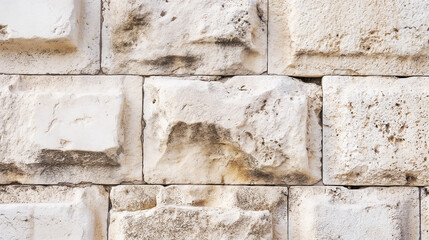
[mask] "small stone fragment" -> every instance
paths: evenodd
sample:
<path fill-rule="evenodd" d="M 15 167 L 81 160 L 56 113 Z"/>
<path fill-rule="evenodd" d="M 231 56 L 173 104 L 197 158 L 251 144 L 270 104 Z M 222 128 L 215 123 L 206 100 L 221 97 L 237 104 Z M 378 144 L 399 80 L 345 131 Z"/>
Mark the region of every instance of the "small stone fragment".
<path fill-rule="evenodd" d="M 248 76 L 246 77 L 235 77 L 222 81 L 210 81 L 187 80 L 187 78 L 153 77 L 145 79 L 144 117 L 146 124 L 144 138 L 144 176 L 146 182 L 161 184 L 165 183 L 220 184 L 313 184 L 320 180 L 321 132 L 319 121 L 319 114 L 321 110 L 321 88 L 314 84 L 307 84 L 288 77 L 264 76 Z"/>

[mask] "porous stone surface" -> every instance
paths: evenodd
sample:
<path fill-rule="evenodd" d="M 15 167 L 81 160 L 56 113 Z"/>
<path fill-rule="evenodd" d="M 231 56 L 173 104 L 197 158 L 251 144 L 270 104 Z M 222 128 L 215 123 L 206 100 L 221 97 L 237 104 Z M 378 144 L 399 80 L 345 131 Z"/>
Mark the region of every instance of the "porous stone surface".
<path fill-rule="evenodd" d="M 256 187 L 234 186 L 173 186 L 165 187 L 154 185 L 148 186 L 121 186 L 113 187 L 111 192 L 112 208 L 110 212 L 110 218 L 109 237 L 113 239 L 201 239 L 272 239 L 276 240 L 287 239 L 287 187 Z"/>
<path fill-rule="evenodd" d="M 177 78 L 171 77 L 152 77 L 145 79 L 144 116 L 146 125 L 144 136 L 144 179 L 148 183 L 240 184 L 313 184 L 320 180 L 321 134 L 321 127 L 319 123 L 319 114 L 321 110 L 321 88 L 315 84 L 310 84 L 288 77 L 262 76 L 241 76 L 217 81 L 200 81 L 204 78 L 194 79 L 190 77 Z"/>
<path fill-rule="evenodd" d="M 402 0 L 398 1 L 350 0 L 341 1 L 333 0 L 269 0 L 269 73 L 299 76 L 346 75 L 424 75 L 429 74 L 429 35 L 428 29 L 429 15 L 427 10 L 429 6 L 429 0 Z"/>
<path fill-rule="evenodd" d="M 107 239 L 108 194 L 102 187 L 90 186 L 92 187 L 78 187 L 74 188 L 61 186 L 0 186 L 0 230 L 1 234 L 0 239 L 10 240 L 27 239 L 36 239 L 53 240 L 62 239 L 85 240 L 103 240 Z"/>
<path fill-rule="evenodd" d="M 419 192 L 418 188 L 405 187 L 350 189 L 342 187 L 332 187 L 317 186 L 313 187 L 290 187 L 289 210 L 289 239 L 318 239 L 322 240 L 337 239 L 357 240 L 364 239 L 419 239 Z"/>
<path fill-rule="evenodd" d="M 50 73 L 57 74 L 83 73 L 90 74 L 98 73 L 100 69 L 100 22 L 101 2 L 97 0 L 36 0 L 32 1 L 20 0 L 2 0 L 0 11 L 0 63 L 0 73 L 15 74 L 19 73 L 32 74 L 46 74 Z"/>
<path fill-rule="evenodd" d="M 428 161 L 429 149 L 427 145 L 429 121 L 429 78 L 349 77 L 324 77 L 322 82 L 323 90 L 323 125 L 323 158 L 324 184 L 364 185 L 429 185 Z"/>
<path fill-rule="evenodd" d="M 85 182 L 102 183 L 119 183 L 123 181 L 142 181 L 142 175 L 141 114 L 142 104 L 142 77 L 132 77 L 106 76 L 101 77 L 89 76 L 30 76 L 2 75 L 0 79 L 0 127 L 1 131 L 0 142 L 0 183 L 16 182 L 37 184 L 66 182 L 75 183 Z"/>
<path fill-rule="evenodd" d="M 102 68 L 105 73 L 119 73 L 149 75 L 188 74 L 225 75 L 259 73 L 266 71 L 267 63 L 267 0 L 207 0 L 203 1 L 185 0 L 103 0 L 103 25 Z"/>

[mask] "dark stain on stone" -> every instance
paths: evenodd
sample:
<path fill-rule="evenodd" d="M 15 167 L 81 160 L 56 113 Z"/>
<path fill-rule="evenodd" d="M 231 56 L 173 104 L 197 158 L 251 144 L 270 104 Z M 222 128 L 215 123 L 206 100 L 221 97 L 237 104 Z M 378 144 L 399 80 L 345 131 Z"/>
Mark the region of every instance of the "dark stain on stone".
<path fill-rule="evenodd" d="M 113 32 L 113 37 L 112 35 L 113 43 L 113 50 L 117 53 L 124 53 L 129 52 L 132 47 L 136 45 L 139 38 L 145 31 L 149 26 L 151 14 L 148 12 L 140 12 L 137 8 L 137 10 L 130 12 L 123 24 L 119 25 Z"/>
<path fill-rule="evenodd" d="M 16 175 L 25 175 L 25 172 L 19 168 L 16 164 L 12 163 L 1 163 L 0 161 L 0 174 L 5 175 L 13 174 Z"/>
<path fill-rule="evenodd" d="M 417 178 L 413 175 L 408 173 L 405 175 L 406 179 L 406 184 L 409 185 L 414 184 L 417 180 Z"/>
<path fill-rule="evenodd" d="M 192 201 L 191 205 L 194 206 L 206 206 L 207 204 L 207 200 L 205 199 L 200 199 Z"/>
<path fill-rule="evenodd" d="M 240 38 L 236 37 L 232 38 L 229 38 L 231 39 L 225 38 L 216 38 L 215 43 L 216 44 L 225 47 L 236 47 L 240 46 L 241 47 L 245 47 L 247 46 L 245 42 L 243 42 Z"/>
<path fill-rule="evenodd" d="M 7 34 L 7 27 L 9 26 L 5 25 L 0 25 L 0 34 Z"/>
<path fill-rule="evenodd" d="M 193 68 L 198 60 L 198 58 L 194 56 L 183 56 L 173 55 L 170 55 L 162 57 L 152 60 L 146 60 L 145 63 L 151 65 L 158 67 L 165 68 Z"/>
<path fill-rule="evenodd" d="M 124 24 L 122 26 L 122 30 L 125 31 L 130 31 L 135 29 L 136 28 L 140 29 L 149 25 L 149 19 L 150 15 L 148 12 L 144 13 L 135 13 L 131 12 Z"/>
<path fill-rule="evenodd" d="M 116 167 L 120 165 L 117 160 L 103 152 L 79 151 L 67 151 L 46 149 L 42 149 L 39 153 L 37 157 L 37 164 L 44 165 L 54 166 L 65 165 L 71 165 L 94 166 L 103 166 Z M 120 147 L 117 152 L 121 152 Z"/>

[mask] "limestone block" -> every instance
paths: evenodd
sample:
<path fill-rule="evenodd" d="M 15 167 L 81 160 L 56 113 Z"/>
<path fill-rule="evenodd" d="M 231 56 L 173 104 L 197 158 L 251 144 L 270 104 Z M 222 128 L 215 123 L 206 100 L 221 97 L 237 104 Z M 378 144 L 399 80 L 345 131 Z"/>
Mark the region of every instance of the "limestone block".
<path fill-rule="evenodd" d="M 429 34 L 428 30 L 429 15 L 427 10 L 429 6 L 429 0 L 406 0 L 394 1 L 372 0 L 342 0 L 269 0 L 269 70 L 269 74 L 279 74 L 299 76 L 348 75 L 392 75 L 396 76 L 423 75 L 429 74 Z"/>
<path fill-rule="evenodd" d="M 287 239 L 287 187 L 258 187 L 236 186 L 173 186 L 165 187 L 154 185 L 139 186 L 121 186 L 113 187 L 111 193 L 112 207 L 110 214 L 109 236 L 113 239 L 173 239 L 177 240 L 186 239 L 271 239 L 276 240 Z"/>
<path fill-rule="evenodd" d="M 100 70 L 100 20 L 101 2 L 97 0 L 2 0 L 0 11 L 0 63 L 0 73 L 13 73 L 38 74 L 55 73 L 59 74 L 80 73 L 95 74 Z"/>
<path fill-rule="evenodd" d="M 429 149 L 427 145 L 429 121 L 429 78 L 353 77 L 323 77 L 324 101 L 323 121 L 324 161 L 323 167 L 325 184 L 358 185 L 429 185 L 428 161 Z"/>
<path fill-rule="evenodd" d="M 105 73 L 115 73 L 149 75 L 189 74 L 227 75 L 257 73 L 266 72 L 267 62 L 267 0 L 207 0 L 203 1 L 185 0 L 103 0 L 103 25 L 102 68 Z"/>
<path fill-rule="evenodd" d="M 0 239 L 16 240 L 21 239 L 34 239 L 55 240 L 59 239 L 82 240 L 106 240 L 107 236 L 108 194 L 103 188 L 94 186 L 79 188 L 72 188 L 60 186 L 51 186 L 47 187 L 39 186 L 2 186 L 0 189 L 0 230 L 1 234 Z"/>
<path fill-rule="evenodd" d="M 337 239 L 357 240 L 366 239 L 370 240 L 387 239 L 419 239 L 419 192 L 418 188 L 393 187 L 389 188 L 374 188 L 354 189 L 350 190 L 343 187 L 331 187 L 315 186 L 313 187 L 291 187 L 290 191 L 289 206 L 289 233 L 290 239 L 318 239 L 322 240 Z"/>
<path fill-rule="evenodd" d="M 254 184 L 313 184 L 320 180 L 321 136 L 321 129 L 318 116 L 321 110 L 321 88 L 314 84 L 309 84 L 287 77 L 265 76 L 241 76 L 219 81 L 202 81 L 189 77 L 180 78 L 168 77 L 150 77 L 145 80 L 144 117 L 146 124 L 144 138 L 144 180 L 149 183 Z"/>
<path fill-rule="evenodd" d="M 429 193 L 429 188 L 426 187 L 421 189 L 421 239 L 426 240 L 424 239 L 429 239 Z"/>
<path fill-rule="evenodd" d="M 0 139 L 0 183 L 18 182 L 23 183 L 51 183 L 68 182 L 72 183 L 89 182 L 110 184 L 125 181 L 131 181 L 142 180 L 142 148 L 141 141 L 142 77 L 132 77 L 106 76 L 101 77 L 91 76 L 23 76 L 9 75 L 0 77 L 0 128 L 2 132 Z"/>

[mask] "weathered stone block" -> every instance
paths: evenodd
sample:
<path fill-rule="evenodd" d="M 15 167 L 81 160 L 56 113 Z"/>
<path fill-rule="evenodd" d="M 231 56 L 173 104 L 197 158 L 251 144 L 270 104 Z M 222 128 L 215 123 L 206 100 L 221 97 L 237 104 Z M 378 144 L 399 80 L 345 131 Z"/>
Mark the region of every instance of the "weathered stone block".
<path fill-rule="evenodd" d="M 429 6 L 429 0 L 404 0 L 400 1 L 362 0 L 358 1 L 352 0 L 339 1 L 335 0 L 269 0 L 269 6 L 269 73 L 300 76 L 345 75 L 424 75 L 429 74 L 429 38 L 428 29 L 429 15 L 427 10 Z"/>
<path fill-rule="evenodd" d="M 350 240 L 371 239 L 419 239 L 419 190 L 416 188 L 395 187 L 389 188 L 369 188 L 348 190 L 342 187 L 325 187 L 291 187 L 290 191 L 289 206 L 289 233 L 290 239 L 319 239 L 323 240 L 334 239 L 346 239 Z"/>
<path fill-rule="evenodd" d="M 47 187 L 39 186 L 2 186 L 0 189 L 0 230 L 1 234 L 0 239 L 43 239 L 47 240 L 68 239 L 73 239 L 80 240 L 87 239 L 102 240 L 107 239 L 106 232 L 107 226 L 108 204 L 108 194 L 103 188 L 94 186 L 81 188 L 74 188 L 54 186 Z"/>
<path fill-rule="evenodd" d="M 267 37 L 267 0 L 208 0 L 204 1 L 182 0 L 125 0 L 103 0 L 103 53 L 102 66 L 104 72 L 149 75 L 189 74 L 224 75 L 259 73 L 266 71 Z"/>
<path fill-rule="evenodd" d="M 252 184 L 313 184 L 320 180 L 321 130 L 318 116 L 321 110 L 321 88 L 314 84 L 309 84 L 287 77 L 263 76 L 249 76 L 245 77 L 235 77 L 218 81 L 202 81 L 192 78 L 153 77 L 145 79 L 144 116 L 146 124 L 144 138 L 144 180 L 151 183 Z"/>
<path fill-rule="evenodd" d="M 30 73 L 35 74 L 58 73 L 62 74 L 73 73 L 97 73 L 100 69 L 100 20 L 101 2 L 97 0 L 35 0 L 31 1 L 21 0 L 3 0 L 0 10 L 0 63 L 0 73 Z"/>
<path fill-rule="evenodd" d="M 0 128 L 3 132 L 0 138 L 0 183 L 18 182 L 25 183 L 91 182 L 98 183 L 119 183 L 123 181 L 142 180 L 141 140 L 142 78 L 138 77 L 102 77 L 28 76 L 11 76 L 0 76 Z"/>
<path fill-rule="evenodd" d="M 429 149 L 427 145 L 429 121 L 429 78 L 406 78 L 370 77 L 323 77 L 324 100 L 323 123 L 324 138 L 323 136 L 324 184 L 367 185 L 429 185 L 428 161 Z"/>
<path fill-rule="evenodd" d="M 165 187 L 153 185 L 148 186 L 118 186 L 113 188 L 111 193 L 112 207 L 110 214 L 109 236 L 113 239 L 226 239 L 272 239 L 276 240 L 287 239 L 287 187 L 203 186 L 173 186 Z"/>

